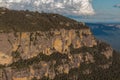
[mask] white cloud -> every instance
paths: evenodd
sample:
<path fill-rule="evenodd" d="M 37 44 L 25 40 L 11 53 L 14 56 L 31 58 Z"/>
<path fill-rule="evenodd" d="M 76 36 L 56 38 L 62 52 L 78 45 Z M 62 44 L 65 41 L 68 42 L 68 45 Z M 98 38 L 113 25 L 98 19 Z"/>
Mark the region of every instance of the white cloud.
<path fill-rule="evenodd" d="M 76 15 L 91 15 L 95 13 L 91 3 L 91 0 L 0 0 L 0 6 L 2 7 L 6 7 L 12 9 L 27 9 L 35 11 L 36 10 L 40 12 L 42 11 L 47 12 L 52 12 L 61 14 Z"/>

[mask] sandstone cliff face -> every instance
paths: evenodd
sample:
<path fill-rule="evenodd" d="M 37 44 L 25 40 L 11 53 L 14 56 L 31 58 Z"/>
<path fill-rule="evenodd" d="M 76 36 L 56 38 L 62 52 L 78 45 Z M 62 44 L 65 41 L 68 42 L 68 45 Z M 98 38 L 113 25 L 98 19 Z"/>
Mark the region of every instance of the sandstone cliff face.
<path fill-rule="evenodd" d="M 79 48 L 85 46 L 90 47 L 94 47 L 92 46 L 97 45 L 96 41 L 91 33 L 89 29 L 77 30 L 67 30 L 63 29 L 57 30 L 58 29 L 44 32 L 40 31 L 32 32 L 18 32 L 4 33 L 0 33 L 0 54 L 1 52 L 0 57 L 0 64 L 11 64 L 9 63 L 13 62 L 12 55 L 14 52 L 18 52 L 22 58 L 22 59 L 26 59 L 31 58 L 38 55 L 40 53 L 44 53 L 46 55 L 50 55 L 54 52 L 59 52 L 63 54 L 67 54 L 70 53 L 70 45 L 73 45 L 73 48 Z M 5 61 L 2 61 L 3 60 Z"/>
<path fill-rule="evenodd" d="M 5 67 L 3 66 L 0 70 L 0 74 L 4 76 L 1 76 L 0 80 L 32 80 L 34 77 L 38 79 L 42 79 L 44 76 L 49 78 L 50 79 L 54 79 L 57 75 L 62 74 L 69 74 L 70 70 L 75 68 L 79 68 L 80 67 L 82 63 L 91 64 L 95 63 L 96 61 L 95 56 L 94 56 L 91 51 L 90 53 L 91 49 L 94 53 L 94 46 L 98 46 L 99 45 L 98 43 L 90 31 L 90 29 L 75 29 L 67 30 L 63 29 L 57 30 L 58 29 L 49 31 L 43 32 L 44 31 L 29 32 L 16 32 L 4 33 L 0 33 L 0 56 L 0 63 L 1 65 L 6 65 Z M 99 54 L 107 58 L 105 59 L 110 59 L 112 56 L 113 51 L 112 48 L 107 46 L 106 49 L 101 50 Z M 108 67 L 112 64 L 111 60 L 110 62 L 102 64 L 103 65 L 99 64 L 99 67 L 105 69 L 110 68 Z M 93 71 L 87 68 L 83 71 L 83 74 L 89 74 Z M 89 49 L 89 50 L 82 48 L 85 47 Z"/>
<path fill-rule="evenodd" d="M 113 49 L 110 46 L 96 40 L 94 36 L 92 34 L 89 28 L 83 23 L 78 22 L 74 20 L 69 19 L 57 14 L 40 13 L 36 12 L 22 11 L 17 11 L 0 8 L 0 80 L 53 80 L 60 80 L 59 76 L 62 75 L 64 76 L 67 75 L 68 79 L 61 79 L 64 80 L 80 80 L 78 73 L 88 75 L 92 73 L 96 68 L 108 69 L 112 64 L 113 53 Z M 73 71 L 76 70 L 78 71 Z M 74 72 L 75 74 L 72 73 Z M 46 78 L 48 79 L 43 79 Z"/>

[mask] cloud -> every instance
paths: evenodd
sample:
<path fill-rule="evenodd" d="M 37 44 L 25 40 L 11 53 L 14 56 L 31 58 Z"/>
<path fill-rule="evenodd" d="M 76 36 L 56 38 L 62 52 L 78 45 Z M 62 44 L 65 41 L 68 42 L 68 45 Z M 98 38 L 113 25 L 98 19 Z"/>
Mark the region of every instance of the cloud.
<path fill-rule="evenodd" d="M 91 15 L 95 14 L 94 10 L 91 3 L 92 0 L 0 0 L 0 6 L 2 7 L 6 7 L 12 9 L 20 9 L 18 10 L 24 9 L 22 10 L 28 9 L 34 11 L 36 10 L 40 12 L 44 11 L 45 12 L 50 12 L 62 14 L 75 15 Z"/>
<path fill-rule="evenodd" d="M 116 5 L 113 6 L 119 8 L 120 8 L 120 4 L 116 4 Z"/>

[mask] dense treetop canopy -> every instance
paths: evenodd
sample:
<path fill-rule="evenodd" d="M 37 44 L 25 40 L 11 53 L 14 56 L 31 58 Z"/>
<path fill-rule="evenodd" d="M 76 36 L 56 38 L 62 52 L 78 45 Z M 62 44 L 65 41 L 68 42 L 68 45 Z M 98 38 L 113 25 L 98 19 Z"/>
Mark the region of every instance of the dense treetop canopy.
<path fill-rule="evenodd" d="M 78 22 L 69 18 L 63 16 L 58 14 L 46 13 L 42 12 L 42 13 L 35 12 L 31 12 L 27 10 L 26 11 L 22 11 L 21 9 L 21 11 L 9 10 L 5 8 L 0 8 L 0 29 L 6 31 L 22 31 L 20 32 L 27 31 L 38 31 L 38 30 L 42 31 L 46 31 L 52 29 L 58 29 L 62 28 L 67 29 L 77 29 L 86 28 L 84 29 L 89 28 L 85 26 L 84 23 L 80 22 Z"/>

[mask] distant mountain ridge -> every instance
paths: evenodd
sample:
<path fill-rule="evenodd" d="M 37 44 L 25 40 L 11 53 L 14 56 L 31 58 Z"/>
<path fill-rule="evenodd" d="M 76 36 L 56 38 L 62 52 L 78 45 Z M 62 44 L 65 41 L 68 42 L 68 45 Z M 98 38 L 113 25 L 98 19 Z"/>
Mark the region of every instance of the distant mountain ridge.
<path fill-rule="evenodd" d="M 113 47 L 114 48 L 119 51 L 120 51 L 120 43 L 119 42 L 120 38 L 119 34 L 120 36 L 120 23 L 86 23 L 91 29 L 93 33 L 97 38 L 105 41 L 112 45 Z"/>

